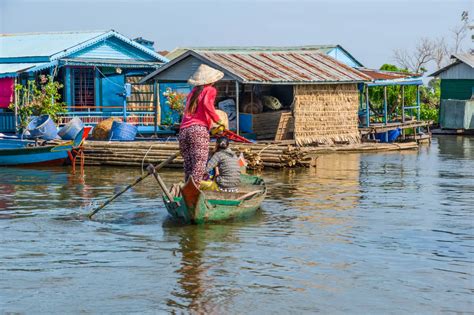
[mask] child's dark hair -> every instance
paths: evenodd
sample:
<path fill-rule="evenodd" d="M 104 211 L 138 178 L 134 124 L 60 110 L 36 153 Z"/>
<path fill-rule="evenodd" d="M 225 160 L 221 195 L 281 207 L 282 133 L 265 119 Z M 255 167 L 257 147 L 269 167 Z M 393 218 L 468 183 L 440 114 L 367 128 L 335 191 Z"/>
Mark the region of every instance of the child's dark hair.
<path fill-rule="evenodd" d="M 229 145 L 229 139 L 226 137 L 225 136 L 217 138 L 216 142 L 219 150 L 227 149 Z"/>

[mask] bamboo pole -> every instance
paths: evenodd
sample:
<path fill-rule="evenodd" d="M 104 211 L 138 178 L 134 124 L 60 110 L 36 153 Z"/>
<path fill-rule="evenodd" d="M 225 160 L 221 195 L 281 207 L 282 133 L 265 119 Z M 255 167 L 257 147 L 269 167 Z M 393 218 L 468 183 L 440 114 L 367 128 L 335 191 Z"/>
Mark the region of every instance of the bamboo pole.
<path fill-rule="evenodd" d="M 95 209 L 88 215 L 89 219 L 90 219 L 99 211 L 109 204 L 114 200 L 134 186 L 141 182 L 142 181 L 150 175 L 150 173 L 147 173 L 137 178 L 134 182 L 123 189 L 123 190 L 116 194 L 111 198 L 110 198 L 105 202 Z M 168 164 L 177 157 L 180 153 L 181 152 L 176 152 L 167 159 L 154 168 L 157 170 L 159 170 Z"/>
<path fill-rule="evenodd" d="M 149 172 L 151 171 L 155 179 L 165 195 L 168 199 L 168 202 L 172 202 L 174 199 L 172 195 L 170 193 L 164 182 L 156 171 L 156 169 L 150 164 L 147 168 L 147 169 Z"/>
<path fill-rule="evenodd" d="M 18 83 L 18 77 L 15 77 L 14 84 L 14 92 L 15 92 L 14 96 L 15 98 L 14 102 L 15 102 L 14 108 L 15 124 L 14 122 L 15 130 L 15 135 L 18 131 L 18 102 L 19 94 L 21 94 L 17 91 L 16 86 Z"/>
<path fill-rule="evenodd" d="M 387 107 L 387 86 L 384 86 L 383 93 L 384 91 L 383 107 L 384 105 L 384 123 L 386 126 L 388 118 Z M 388 142 L 388 132 L 386 132 L 385 135 L 385 141 Z"/>
<path fill-rule="evenodd" d="M 237 81 L 235 81 L 236 95 L 236 132 L 239 136 L 240 134 L 240 116 L 239 118 L 240 112 L 239 114 L 240 108 L 239 110 L 240 103 L 239 82 Z"/>

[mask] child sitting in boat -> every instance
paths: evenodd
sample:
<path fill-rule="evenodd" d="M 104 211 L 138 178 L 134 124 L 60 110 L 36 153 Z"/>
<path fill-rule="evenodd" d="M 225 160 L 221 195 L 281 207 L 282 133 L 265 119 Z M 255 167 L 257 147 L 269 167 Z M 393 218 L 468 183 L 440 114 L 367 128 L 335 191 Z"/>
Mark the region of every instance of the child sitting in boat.
<path fill-rule="evenodd" d="M 240 174 L 241 172 L 238 158 L 235 154 L 229 147 L 229 139 L 226 137 L 219 137 L 216 142 L 215 152 L 211 159 L 207 162 L 206 172 L 209 173 L 217 167 L 217 171 L 213 181 L 202 181 L 200 188 L 204 190 L 213 190 L 227 192 L 237 192 L 240 184 Z"/>

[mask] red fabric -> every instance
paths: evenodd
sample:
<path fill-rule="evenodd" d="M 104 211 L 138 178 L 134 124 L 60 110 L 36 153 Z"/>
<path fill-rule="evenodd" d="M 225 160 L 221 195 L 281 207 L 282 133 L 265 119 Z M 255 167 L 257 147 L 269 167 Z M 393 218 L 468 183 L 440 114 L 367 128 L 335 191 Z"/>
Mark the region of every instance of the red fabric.
<path fill-rule="evenodd" d="M 8 108 L 8 107 L 14 100 L 14 79 L 12 78 L 0 78 L 0 108 Z"/>
<path fill-rule="evenodd" d="M 196 110 L 194 115 L 186 114 L 186 109 L 182 120 L 180 128 L 183 129 L 194 125 L 198 125 L 205 126 L 209 130 L 211 129 L 213 121 L 215 122 L 219 121 L 220 118 L 216 112 L 214 107 L 217 91 L 213 86 L 207 85 L 209 86 L 205 86 L 201 93 L 198 97 Z M 187 98 L 186 107 L 187 108 L 190 102 L 191 97 L 197 88 L 195 87 L 189 94 Z"/>

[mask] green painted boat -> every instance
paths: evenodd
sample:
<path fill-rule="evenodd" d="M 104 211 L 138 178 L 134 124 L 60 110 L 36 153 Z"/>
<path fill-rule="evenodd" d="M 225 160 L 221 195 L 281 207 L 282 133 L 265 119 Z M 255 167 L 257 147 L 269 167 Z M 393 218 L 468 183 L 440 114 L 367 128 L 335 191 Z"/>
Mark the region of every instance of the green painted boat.
<path fill-rule="evenodd" d="M 241 185 L 236 193 L 208 191 L 201 191 L 196 185 L 192 177 L 182 186 L 174 185 L 180 189 L 173 189 L 169 197 L 164 194 L 163 199 L 169 214 L 175 219 L 186 224 L 203 224 L 235 219 L 241 219 L 253 215 L 260 208 L 261 204 L 265 198 L 267 190 L 264 180 L 257 176 L 247 175 L 241 174 Z"/>

